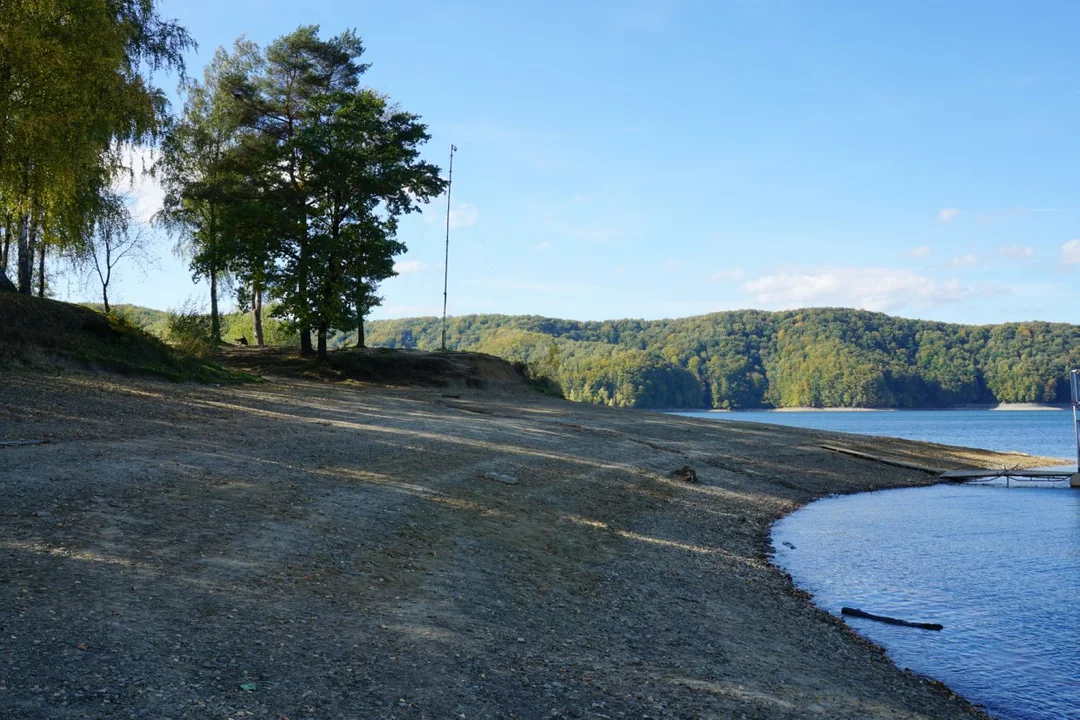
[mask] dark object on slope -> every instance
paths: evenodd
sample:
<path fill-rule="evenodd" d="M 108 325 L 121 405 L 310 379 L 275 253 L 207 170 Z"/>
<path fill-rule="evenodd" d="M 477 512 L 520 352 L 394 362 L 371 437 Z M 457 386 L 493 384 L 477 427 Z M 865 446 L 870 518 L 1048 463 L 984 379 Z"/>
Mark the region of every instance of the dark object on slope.
<path fill-rule="evenodd" d="M 698 478 L 695 470 L 690 465 L 686 465 L 673 472 L 673 476 L 677 479 L 690 483 L 698 483 Z"/>
<path fill-rule="evenodd" d="M 246 336 L 242 336 L 236 340 L 235 339 L 235 344 L 239 346 L 248 346 L 248 342 Z"/>
<path fill-rule="evenodd" d="M 0 271 L 0 292 L 8 292 L 17 293 L 18 289 L 10 279 L 6 275 L 3 271 Z"/>
<path fill-rule="evenodd" d="M 876 621 L 888 624 L 937 631 L 943 630 L 942 624 L 912 622 L 888 617 L 871 614 L 856 608 L 843 607 L 841 610 L 842 615 L 847 615 Z"/>

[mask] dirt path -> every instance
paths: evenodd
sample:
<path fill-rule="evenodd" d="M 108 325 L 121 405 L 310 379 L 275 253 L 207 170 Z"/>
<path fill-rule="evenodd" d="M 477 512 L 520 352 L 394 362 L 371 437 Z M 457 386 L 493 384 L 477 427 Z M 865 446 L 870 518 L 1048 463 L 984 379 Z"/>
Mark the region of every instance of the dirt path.
<path fill-rule="evenodd" d="M 943 688 L 893 667 L 880 652 L 810 605 L 766 559 L 772 520 L 823 494 L 927 483 L 929 475 L 821 451 L 820 443 L 852 440 L 827 433 L 679 418 L 556 402 L 530 394 L 384 389 L 294 381 L 242 387 L 203 387 L 77 374 L 55 376 L 5 369 L 0 380 L 0 439 L 48 438 L 48 445 L 0 449 L 0 717 L 25 718 L 690 718 L 957 718 L 977 715 Z M 942 466 L 981 462 L 1015 465 L 1018 459 L 902 442 L 863 440 L 854 446 Z M 699 486 L 671 479 L 670 472 L 688 463 L 698 470 Z"/>

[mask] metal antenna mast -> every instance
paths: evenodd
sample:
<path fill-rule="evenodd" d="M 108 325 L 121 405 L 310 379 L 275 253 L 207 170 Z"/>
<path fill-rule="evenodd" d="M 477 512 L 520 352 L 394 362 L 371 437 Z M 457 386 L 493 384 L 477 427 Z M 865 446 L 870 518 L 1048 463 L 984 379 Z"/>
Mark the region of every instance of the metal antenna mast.
<path fill-rule="evenodd" d="M 450 153 L 447 198 L 446 235 L 444 269 L 444 302 L 442 318 L 441 337 L 441 350 L 446 352 L 446 324 L 447 302 L 448 272 L 449 241 L 451 200 L 453 158 L 457 148 L 452 143 Z"/>

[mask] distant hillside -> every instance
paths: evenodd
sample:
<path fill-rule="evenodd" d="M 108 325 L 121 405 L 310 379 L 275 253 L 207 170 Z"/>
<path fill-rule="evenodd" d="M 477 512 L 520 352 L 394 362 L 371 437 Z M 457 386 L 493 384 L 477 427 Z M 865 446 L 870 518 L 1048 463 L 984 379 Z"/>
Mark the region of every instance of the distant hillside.
<path fill-rule="evenodd" d="M 448 324 L 447 348 L 490 353 L 528 366 L 532 374 L 553 378 L 568 399 L 620 406 L 703 408 L 817 407 L 942 407 L 973 403 L 1010 402 L 1068 402 L 1067 371 L 1080 365 L 1080 326 L 1035 322 L 972 326 L 912 320 L 850 309 L 810 309 L 782 312 L 736 311 L 673 320 L 581 322 L 530 316 L 474 315 L 451 318 Z M 368 345 L 432 349 L 440 347 L 440 325 L 438 317 L 369 322 Z"/>

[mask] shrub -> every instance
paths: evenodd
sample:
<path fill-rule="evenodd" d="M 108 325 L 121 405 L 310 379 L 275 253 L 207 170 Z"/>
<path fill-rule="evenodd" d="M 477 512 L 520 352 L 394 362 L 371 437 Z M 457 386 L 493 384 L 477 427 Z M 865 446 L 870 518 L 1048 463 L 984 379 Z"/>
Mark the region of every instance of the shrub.
<path fill-rule="evenodd" d="M 214 346 L 214 341 L 212 336 L 210 315 L 203 313 L 190 299 L 177 309 L 170 312 L 167 323 L 168 336 L 167 341 L 184 354 L 201 359 L 207 357 L 212 353 Z"/>

